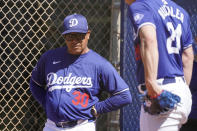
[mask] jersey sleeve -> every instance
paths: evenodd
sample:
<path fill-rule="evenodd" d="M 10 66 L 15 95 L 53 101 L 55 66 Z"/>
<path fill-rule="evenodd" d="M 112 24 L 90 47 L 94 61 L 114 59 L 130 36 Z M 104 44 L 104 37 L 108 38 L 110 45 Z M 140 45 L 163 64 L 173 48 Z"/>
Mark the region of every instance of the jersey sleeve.
<path fill-rule="evenodd" d="M 190 27 L 191 24 L 190 24 L 191 22 L 190 22 L 190 19 L 188 18 L 188 21 L 187 21 L 188 23 L 186 25 L 188 25 L 188 27 L 187 27 L 187 33 L 185 33 L 185 40 L 184 40 L 184 43 L 183 43 L 184 45 L 183 45 L 183 49 L 185 49 L 191 46 L 192 46 L 193 42 L 195 42 L 193 41 L 193 36 L 192 36 L 191 27 Z M 188 16 L 189 17 L 189 16 Z"/>
<path fill-rule="evenodd" d="M 147 25 L 152 25 L 156 28 L 154 20 L 153 13 L 149 10 L 151 9 L 147 8 L 145 3 L 137 2 L 133 3 L 135 4 L 130 5 L 128 11 L 132 22 L 133 22 L 135 30 L 137 33 L 137 35 L 139 30 L 142 26 Z"/>
<path fill-rule="evenodd" d="M 102 87 L 109 93 L 112 95 L 103 101 L 100 101 L 95 104 L 95 108 L 96 108 L 98 114 L 106 113 L 117 109 L 120 108 L 125 105 L 131 103 L 132 99 L 129 89 L 128 85 L 124 82 L 124 80 L 120 77 L 118 73 L 115 69 L 110 63 L 106 61 L 106 62 L 102 64 L 100 72 L 100 81 L 101 81 L 103 86 L 100 87 Z"/>
<path fill-rule="evenodd" d="M 31 77 L 34 82 L 40 86 L 44 86 L 46 84 L 45 79 L 45 59 L 46 55 L 44 54 L 43 54 L 37 63 L 32 72 L 32 77 Z"/>
<path fill-rule="evenodd" d="M 124 91 L 129 90 L 129 88 L 127 84 L 125 82 L 120 76 L 113 66 L 108 62 L 107 62 L 101 66 L 100 75 L 100 81 L 101 81 L 104 88 L 104 90 L 105 90 L 113 95 L 117 94 Z"/>

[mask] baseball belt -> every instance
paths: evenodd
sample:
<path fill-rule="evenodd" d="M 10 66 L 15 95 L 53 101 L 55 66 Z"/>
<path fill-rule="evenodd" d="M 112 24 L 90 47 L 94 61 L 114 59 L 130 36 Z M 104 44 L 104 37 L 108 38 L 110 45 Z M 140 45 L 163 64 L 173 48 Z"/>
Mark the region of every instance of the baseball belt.
<path fill-rule="evenodd" d="M 161 78 L 157 80 L 158 84 L 160 84 L 164 85 L 172 83 L 176 83 L 176 81 L 181 80 L 184 82 L 186 82 L 184 76 L 179 76 L 181 77 L 169 77 Z M 138 87 L 139 92 L 142 94 L 143 94 L 146 89 L 146 87 L 144 83 L 143 84 L 139 84 Z"/>
<path fill-rule="evenodd" d="M 56 127 L 61 128 L 71 128 L 77 125 L 88 122 L 88 120 L 82 120 L 70 121 L 62 122 L 58 122 L 56 123 L 48 119 L 50 123 L 52 123 L 56 125 Z"/>
<path fill-rule="evenodd" d="M 77 125 L 77 121 L 68 121 L 66 122 L 61 122 L 55 123 L 57 127 L 62 128 L 68 128 L 73 127 Z"/>

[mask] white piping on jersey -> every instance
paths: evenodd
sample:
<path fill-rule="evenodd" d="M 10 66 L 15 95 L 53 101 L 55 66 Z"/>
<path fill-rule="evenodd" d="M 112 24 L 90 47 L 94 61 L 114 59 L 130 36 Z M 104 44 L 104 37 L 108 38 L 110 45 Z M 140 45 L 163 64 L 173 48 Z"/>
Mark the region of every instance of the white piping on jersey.
<path fill-rule="evenodd" d="M 138 27 L 137 31 L 137 35 L 138 37 L 139 30 L 142 26 L 147 25 L 152 25 L 156 30 L 156 28 L 155 24 L 154 24 L 150 22 L 146 22 L 142 24 Z"/>
<path fill-rule="evenodd" d="M 45 86 L 43 85 L 42 85 L 37 82 L 32 78 L 31 78 L 36 84 L 40 86 Z"/>
<path fill-rule="evenodd" d="M 52 92 L 53 90 L 60 89 L 64 89 L 65 88 L 67 92 L 69 92 L 74 88 L 91 88 L 92 86 L 93 85 L 88 86 L 87 84 L 86 86 L 80 85 L 74 85 L 76 86 L 70 85 L 56 85 L 58 86 L 53 86 L 49 88 L 49 91 Z"/>
<path fill-rule="evenodd" d="M 192 46 L 192 44 L 188 45 L 187 47 L 183 47 L 183 49 L 186 49 Z"/>
<path fill-rule="evenodd" d="M 114 95 L 116 95 L 128 90 L 130 89 L 128 88 L 125 89 L 120 91 L 113 94 Z"/>

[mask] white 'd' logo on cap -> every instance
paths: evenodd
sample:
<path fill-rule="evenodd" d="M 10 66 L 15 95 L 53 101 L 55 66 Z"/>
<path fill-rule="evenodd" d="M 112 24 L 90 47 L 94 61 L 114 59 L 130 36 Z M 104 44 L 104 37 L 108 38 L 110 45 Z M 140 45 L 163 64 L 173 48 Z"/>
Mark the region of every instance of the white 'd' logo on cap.
<path fill-rule="evenodd" d="M 72 19 L 69 21 L 70 25 L 68 26 L 72 27 L 78 25 L 78 21 L 75 17 L 74 19 Z"/>

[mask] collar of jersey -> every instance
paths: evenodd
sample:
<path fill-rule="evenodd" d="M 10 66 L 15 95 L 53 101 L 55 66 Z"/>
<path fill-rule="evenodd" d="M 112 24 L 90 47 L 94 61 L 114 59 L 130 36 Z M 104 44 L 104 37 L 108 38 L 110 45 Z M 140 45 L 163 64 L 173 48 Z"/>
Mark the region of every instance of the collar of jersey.
<path fill-rule="evenodd" d="M 79 55 L 73 55 L 67 52 L 69 51 L 66 51 L 66 53 L 70 56 L 74 58 L 75 57 L 82 58 L 88 55 L 89 54 L 91 54 L 89 53 L 93 51 L 90 49 L 88 49 L 90 50 L 86 53 Z"/>
<path fill-rule="evenodd" d="M 70 57 L 72 58 L 70 59 L 76 59 L 73 64 L 76 63 L 80 62 L 82 59 L 89 55 L 92 51 L 90 48 L 89 51 L 87 53 L 79 55 L 75 55 L 69 54 L 66 50 L 66 54 Z"/>

